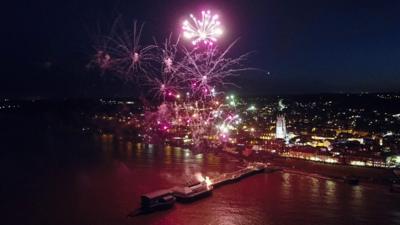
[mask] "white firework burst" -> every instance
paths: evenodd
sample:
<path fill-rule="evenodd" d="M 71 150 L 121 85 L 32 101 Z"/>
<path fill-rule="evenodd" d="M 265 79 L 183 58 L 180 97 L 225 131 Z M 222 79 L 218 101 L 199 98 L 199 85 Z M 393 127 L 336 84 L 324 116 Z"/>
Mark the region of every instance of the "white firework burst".
<path fill-rule="evenodd" d="M 191 20 L 185 20 L 182 27 L 183 31 L 183 36 L 187 39 L 192 40 L 192 45 L 196 45 L 201 42 L 207 45 L 213 45 L 223 33 L 219 19 L 219 14 L 212 15 L 210 10 L 206 11 L 202 11 L 202 15 L 201 19 L 197 19 L 194 15 L 190 14 Z"/>

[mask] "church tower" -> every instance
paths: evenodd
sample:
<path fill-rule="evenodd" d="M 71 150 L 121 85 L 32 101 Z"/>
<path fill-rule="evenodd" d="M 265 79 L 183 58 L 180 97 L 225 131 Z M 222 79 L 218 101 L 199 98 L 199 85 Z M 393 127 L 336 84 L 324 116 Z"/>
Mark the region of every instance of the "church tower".
<path fill-rule="evenodd" d="M 276 127 L 276 138 L 279 139 L 285 139 L 287 137 L 286 126 L 285 117 L 281 115 L 279 115 L 277 116 Z"/>

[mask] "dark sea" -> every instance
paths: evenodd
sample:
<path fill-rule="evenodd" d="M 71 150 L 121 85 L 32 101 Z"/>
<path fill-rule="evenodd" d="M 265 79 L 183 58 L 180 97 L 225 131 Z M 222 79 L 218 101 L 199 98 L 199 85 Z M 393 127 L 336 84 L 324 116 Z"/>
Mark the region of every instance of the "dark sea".
<path fill-rule="evenodd" d="M 236 170 L 239 163 L 234 159 L 215 153 L 194 153 L 184 148 L 144 145 L 118 139 L 110 135 L 100 135 L 72 132 L 61 132 L 38 122 L 22 120 L 16 123 L 3 119 L 0 125 L 2 129 L 0 141 L 1 155 L 1 224 L 36 225 L 71 225 L 75 224 L 106 225 L 132 224 L 177 225 L 268 225 L 357 224 L 385 224 L 389 225 L 400 224 L 400 194 L 391 193 L 386 186 L 370 185 L 351 186 L 343 183 L 281 172 L 259 174 L 244 179 L 237 183 L 226 185 L 214 190 L 212 196 L 187 204 L 175 204 L 173 209 L 135 217 L 127 217 L 128 213 L 139 207 L 141 194 L 186 183 L 196 172 L 212 177 L 222 173 Z"/>

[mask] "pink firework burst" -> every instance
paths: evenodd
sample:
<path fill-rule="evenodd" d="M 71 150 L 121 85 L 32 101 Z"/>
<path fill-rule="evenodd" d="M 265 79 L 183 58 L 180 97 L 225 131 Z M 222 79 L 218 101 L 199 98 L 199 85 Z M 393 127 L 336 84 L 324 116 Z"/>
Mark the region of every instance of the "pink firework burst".
<path fill-rule="evenodd" d="M 194 15 L 190 14 L 191 19 L 183 22 L 182 28 L 184 32 L 183 33 L 184 38 L 191 40 L 193 45 L 196 45 L 201 42 L 207 45 L 213 45 L 223 33 L 223 29 L 221 28 L 221 24 L 219 20 L 219 14 L 212 15 L 210 10 L 200 12 L 202 15 L 201 19 L 197 19 Z"/>

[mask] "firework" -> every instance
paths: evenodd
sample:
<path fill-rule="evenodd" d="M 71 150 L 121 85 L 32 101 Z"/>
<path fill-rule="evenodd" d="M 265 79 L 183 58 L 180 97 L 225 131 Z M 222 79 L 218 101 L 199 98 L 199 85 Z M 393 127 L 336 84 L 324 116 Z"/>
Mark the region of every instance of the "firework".
<path fill-rule="evenodd" d="M 114 69 L 113 68 L 113 59 L 109 51 L 110 41 L 109 36 L 104 35 L 103 36 L 102 31 L 98 30 L 96 35 L 93 37 L 94 41 L 93 49 L 95 50 L 95 54 L 94 54 L 92 59 L 87 66 L 89 68 L 97 67 L 98 68 L 103 72 Z"/>
<path fill-rule="evenodd" d="M 111 28 L 110 34 L 99 38 L 98 44 L 95 46 L 96 52 L 94 63 L 98 65 L 102 69 L 107 69 L 112 71 L 121 76 L 125 79 L 130 80 L 138 75 L 143 75 L 149 72 L 152 68 L 152 64 L 155 60 L 153 50 L 157 47 L 153 45 L 141 45 L 141 38 L 144 24 L 139 24 L 135 20 L 131 29 L 126 29 L 120 17 L 116 19 Z"/>
<path fill-rule="evenodd" d="M 218 14 L 212 15 L 210 10 L 205 11 L 201 11 L 202 15 L 201 19 L 197 19 L 194 15 L 190 14 L 190 20 L 184 20 L 182 27 L 183 31 L 183 36 L 187 39 L 191 40 L 193 45 L 197 45 L 198 43 L 202 42 L 207 45 L 211 45 L 218 40 L 218 38 L 222 35 L 223 31 L 221 27 Z"/>
<path fill-rule="evenodd" d="M 172 39 L 172 35 L 171 33 L 169 37 L 165 39 L 164 43 L 162 45 L 156 44 L 159 50 L 159 58 L 161 62 L 162 68 L 161 70 L 163 73 L 172 74 L 178 70 L 177 65 L 178 67 L 177 61 L 179 60 L 178 57 L 178 48 L 180 40 L 180 37 L 177 38 L 175 42 L 174 43 Z"/>
<path fill-rule="evenodd" d="M 162 75 L 160 78 L 156 77 L 148 77 L 148 86 L 150 86 L 150 90 L 149 91 L 154 94 L 152 95 L 156 98 L 162 98 L 164 102 L 166 99 L 171 99 L 175 100 L 176 98 L 180 98 L 179 89 L 180 91 L 181 87 L 179 84 L 179 80 L 172 76 L 168 76 Z"/>
<path fill-rule="evenodd" d="M 239 75 L 244 71 L 253 70 L 243 64 L 248 59 L 249 53 L 233 57 L 229 55 L 237 40 L 232 43 L 226 48 L 221 48 L 214 44 L 223 32 L 217 15 L 212 15 L 210 11 L 203 11 L 201 19 L 197 19 L 191 14 L 191 20 L 183 23 L 183 37 L 192 41 L 192 45 L 205 44 L 206 48 L 197 47 L 190 49 L 180 44 L 180 36 L 175 39 L 171 35 L 161 42 L 154 41 L 154 44 L 146 45 L 141 44 L 143 25 L 134 21 L 132 29 L 126 30 L 119 21 L 115 22 L 111 30 L 110 35 L 101 37 L 99 44 L 95 47 L 96 51 L 93 62 L 103 70 L 114 72 L 130 80 L 134 79 L 139 88 L 145 87 L 161 104 L 146 113 L 146 120 L 143 137 L 160 137 L 158 139 L 172 138 L 167 135 L 178 135 L 190 139 L 192 144 L 198 147 L 204 144 L 213 144 L 231 141 L 241 121 L 236 108 L 237 104 L 234 96 L 228 96 L 224 102 L 225 95 L 222 91 L 226 85 L 235 85 L 228 80 L 232 77 Z"/>
<path fill-rule="evenodd" d="M 152 66 L 151 62 L 152 63 L 154 59 L 154 56 L 152 52 L 156 47 L 153 45 L 140 45 L 141 37 L 144 24 L 138 25 L 137 21 L 133 22 L 133 27 L 130 32 L 122 26 L 120 29 L 120 33 L 116 33 L 111 39 L 113 45 L 112 49 L 115 55 L 116 66 L 116 70 L 120 73 L 129 76 L 135 75 L 135 73 L 140 72 L 144 74 L 148 72 Z"/>
<path fill-rule="evenodd" d="M 95 55 L 93 62 L 96 65 L 103 71 L 110 69 L 112 66 L 112 61 L 111 56 L 107 53 L 99 49 Z"/>
<path fill-rule="evenodd" d="M 235 58 L 228 57 L 228 53 L 233 47 L 237 41 L 232 42 L 225 50 L 221 50 L 216 46 L 211 46 L 206 50 L 198 49 L 190 50 L 184 49 L 185 59 L 181 65 L 181 72 L 191 88 L 191 91 L 194 96 L 198 96 L 204 99 L 204 98 L 215 97 L 217 93 L 216 89 L 228 85 L 235 85 L 229 81 L 228 78 L 239 75 L 241 72 L 253 69 L 249 68 L 243 66 L 243 62 L 246 61 L 250 53 L 247 53 Z"/>
<path fill-rule="evenodd" d="M 176 41 L 172 41 L 171 34 L 161 45 L 156 42 L 155 46 L 157 47 L 157 63 L 161 64 L 160 69 L 157 73 L 153 73 L 151 76 L 147 76 L 147 84 L 151 87 L 149 92 L 152 92 L 154 97 L 158 98 L 162 97 L 164 101 L 170 99 L 180 98 L 179 90 L 183 90 L 184 84 L 182 84 L 183 81 L 180 76 L 180 65 L 178 51 L 178 46 L 180 38 L 178 37 Z"/>

